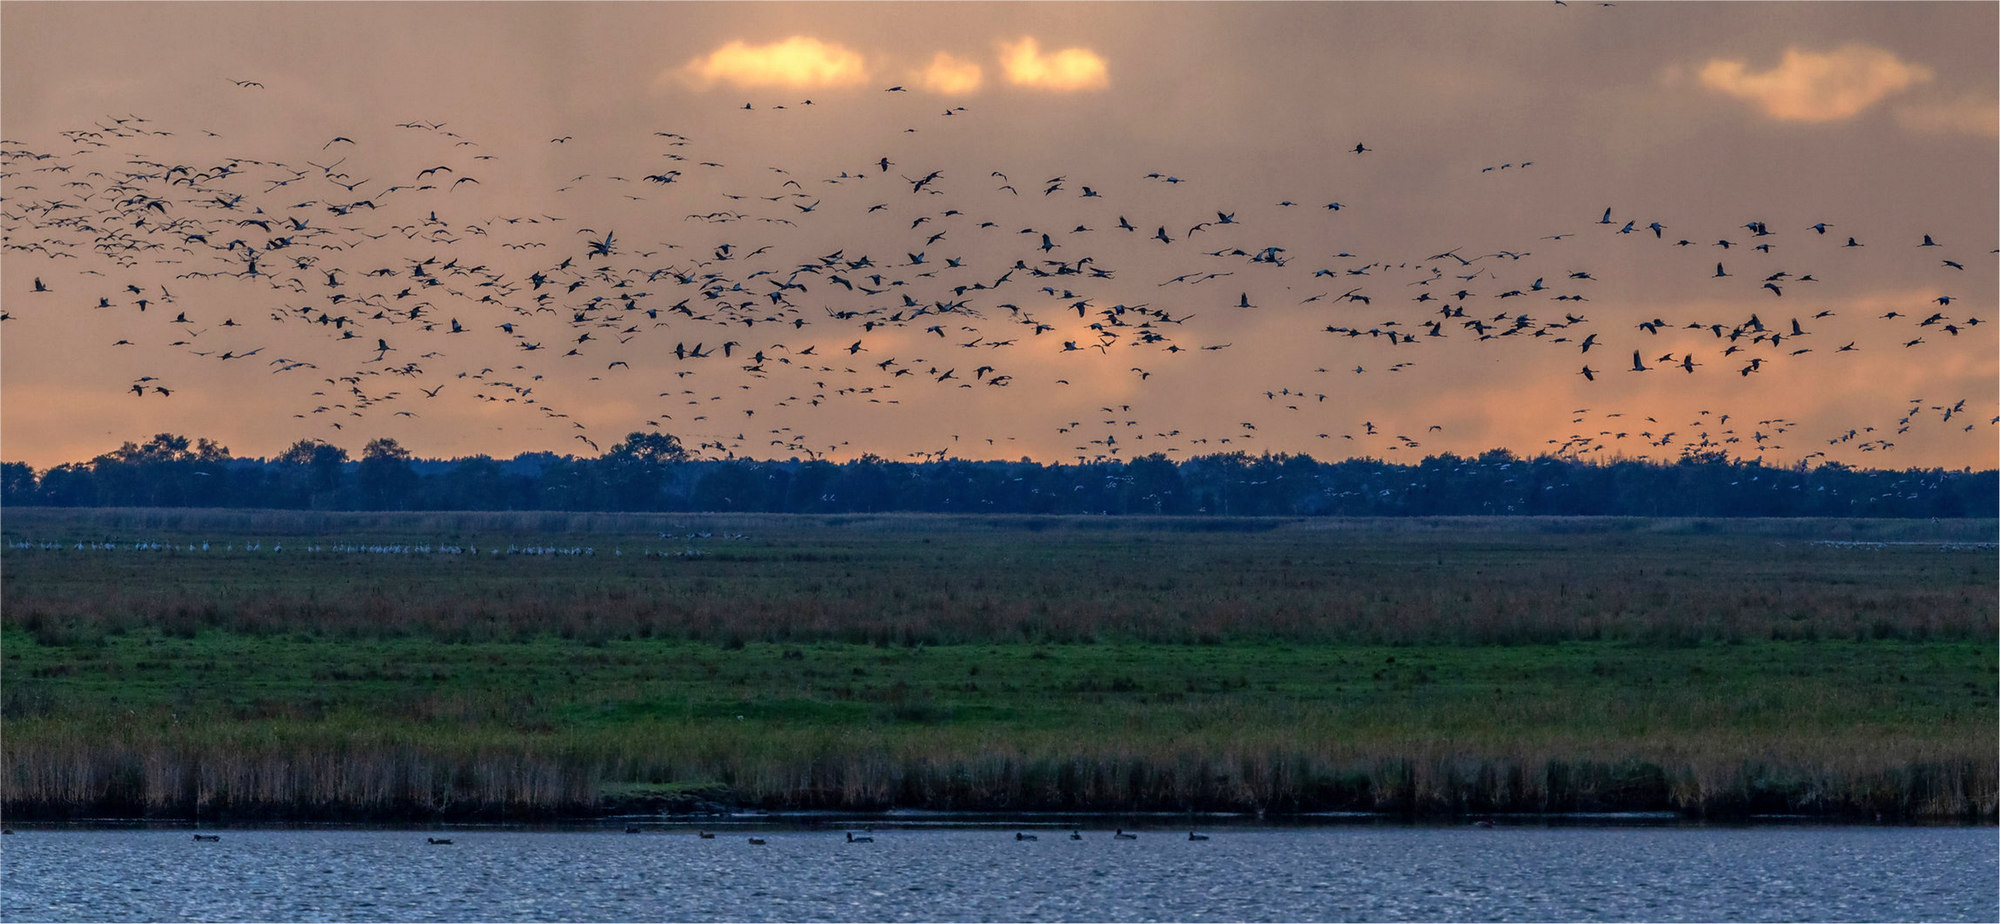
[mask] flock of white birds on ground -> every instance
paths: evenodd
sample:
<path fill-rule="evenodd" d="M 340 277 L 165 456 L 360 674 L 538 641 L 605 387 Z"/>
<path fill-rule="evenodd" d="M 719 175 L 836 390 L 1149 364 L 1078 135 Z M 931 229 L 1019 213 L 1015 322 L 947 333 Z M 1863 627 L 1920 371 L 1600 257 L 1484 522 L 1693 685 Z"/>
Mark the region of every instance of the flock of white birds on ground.
<path fill-rule="evenodd" d="M 600 453 L 629 431 L 674 432 L 706 458 L 858 455 L 821 409 L 902 403 L 909 394 L 988 402 L 1038 376 L 1042 386 L 1088 390 L 1115 376 L 1121 397 L 1010 409 L 1010 427 L 1046 426 L 1072 442 L 1077 461 L 1259 449 L 1275 414 L 1307 416 L 1319 458 L 1420 452 L 1441 424 L 1380 419 L 1356 404 L 1343 380 L 1358 376 L 1476 376 L 1460 362 L 1426 363 L 1440 343 L 1519 352 L 1598 388 L 1612 376 L 1725 377 L 1747 390 L 1789 364 L 1841 362 L 1848 354 L 1893 350 L 1920 364 L 1938 351 L 1991 349 L 1951 285 L 1982 246 L 1931 237 L 1892 239 L 1832 220 L 1770 225 L 1754 215 L 1696 230 L 1618 211 L 1555 217 L 1513 249 L 1370 256 L 1272 236 L 1273 212 L 1316 214 L 1345 241 L 1367 238 L 1368 209 L 1332 196 L 1221 207 L 1197 194 L 1204 179 L 1137 166 L 1120 175 L 1016 175 L 991 164 L 927 160 L 905 131 L 883 140 L 881 155 L 830 175 L 744 161 L 752 147 L 709 144 L 663 125 L 644 128 L 649 159 L 562 177 L 531 197 L 507 184 L 549 178 L 545 167 L 507 175 L 508 159 L 536 160 L 462 135 L 449 121 L 407 120 L 308 140 L 291 152 L 233 152 L 228 137 L 133 115 L 100 118 L 42 141 L 0 140 L 9 335 L 42 338 L 62 313 L 115 312 L 125 317 L 115 347 L 160 365 L 110 387 L 141 401 L 170 401 L 187 388 L 290 388 L 303 435 L 365 437 L 368 417 L 443 417 L 493 405 L 500 429 L 561 430 L 576 452 Z M 1580 408 L 1544 451 L 1572 458 L 1760 457 L 1796 441 L 1791 458 L 1889 450 L 1915 426 L 1967 433 L 2000 421 L 1960 395 L 1912 396 L 1902 416 L 1805 436 L 1790 417 Z M 1576 244 L 1596 237 L 1603 246 L 1643 249 L 1707 279 L 1734 308 L 1699 317 L 1614 319 L 1591 300 L 1600 279 Z M 1936 269 L 1935 295 L 1840 325 L 1811 295 L 1847 252 L 1895 249 Z M 1185 363 L 1231 363 L 1242 390 L 1213 398 L 1239 410 L 1221 424 L 1176 420 L 1129 397 Z M 1291 327 L 1303 363 L 1234 348 L 1231 320 L 1257 314 Z M 628 419 L 596 419 L 555 397 L 580 393 L 551 383 L 607 389 L 640 410 Z M 1334 173 L 1396 156 L 1392 139 L 1360 139 L 1328 156 Z M 965 433 L 965 443 L 910 456 L 1006 455 L 1015 433 Z M 881 99 L 944 125 L 976 116 L 960 106 L 943 111 L 891 86 Z M 742 104 L 743 119 L 780 120 L 815 103 Z M 1482 182 L 1550 168 L 1523 159 L 1481 168 Z M 225 368 L 190 382 L 173 351 Z M 263 80 L 218 80 L 218 93 L 260 94 Z M 493 201 L 553 203 L 559 207 L 495 211 Z M 561 133 L 539 144 L 583 148 L 590 139 Z"/>

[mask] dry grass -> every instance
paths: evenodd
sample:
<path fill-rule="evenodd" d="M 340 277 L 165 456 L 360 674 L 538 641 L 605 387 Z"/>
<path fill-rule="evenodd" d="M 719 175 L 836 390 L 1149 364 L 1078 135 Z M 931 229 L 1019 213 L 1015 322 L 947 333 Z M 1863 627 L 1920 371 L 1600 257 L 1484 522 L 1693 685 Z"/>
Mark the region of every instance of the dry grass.
<path fill-rule="evenodd" d="M 1996 636 L 1995 565 L 1991 550 L 1920 545 L 1863 549 L 1816 546 L 1798 524 L 1731 523 L 1726 531 L 1634 521 L 1426 521 L 1383 530 L 1342 522 L 1241 521 L 1241 532 L 1181 532 L 1217 520 L 1144 522 L 974 518 L 957 531 L 948 517 L 829 518 L 743 517 L 697 522 L 667 516 L 607 514 L 354 514 L 115 511 L 77 514 L 74 522 L 7 522 L 9 539 L 211 541 L 212 553 L 6 550 L 5 593 L 9 624 L 51 641 L 154 627 L 179 636 L 214 628 L 252 634 L 308 632 L 355 638 L 400 634 L 448 641 L 523 638 L 549 633 L 584 641 L 642 638 L 947 644 L 1003 640 L 1068 642 L 1125 638 L 1164 642 L 1282 639 L 1355 643 L 1537 644 L 1576 639 L 1636 640 L 1669 645 L 1718 640 L 1850 638 L 1964 639 Z M 302 547 L 339 542 L 479 547 L 479 556 L 307 553 Z M 1908 523 L 1821 523 L 1817 535 L 1911 537 L 1922 530 Z M 493 556 L 508 545 L 590 546 L 593 556 Z M 259 542 L 266 551 L 223 553 L 225 543 Z M 1936 532 L 1959 542 L 1960 524 L 1941 524 Z M 254 522 L 259 530 L 209 531 Z"/>

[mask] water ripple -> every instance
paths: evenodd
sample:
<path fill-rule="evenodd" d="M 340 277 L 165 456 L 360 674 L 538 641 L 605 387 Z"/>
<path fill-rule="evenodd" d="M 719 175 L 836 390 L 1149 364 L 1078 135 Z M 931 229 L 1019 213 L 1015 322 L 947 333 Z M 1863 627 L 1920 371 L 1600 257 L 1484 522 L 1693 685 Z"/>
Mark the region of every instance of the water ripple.
<path fill-rule="evenodd" d="M 1993 830 L 1984 828 L 1760 827 L 1469 828 L 1337 826 L 1299 829 L 1220 829 L 1208 841 L 1190 842 L 1183 831 L 1147 831 L 1134 841 L 1091 830 L 1081 842 L 1049 830 L 1037 841 L 1015 841 L 1011 831 L 924 828 L 877 831 L 874 843 L 850 844 L 838 833 L 769 831 L 760 847 L 739 832 L 701 841 L 688 832 L 611 833 L 484 830 L 455 832 L 451 846 L 430 846 L 420 830 L 223 830 L 220 842 L 195 844 L 185 830 L 27 830 L 5 838 L 0 855 L 0 916 L 7 920 L 792 921 L 954 921 L 1743 920 L 2000 920 L 2000 881 Z"/>

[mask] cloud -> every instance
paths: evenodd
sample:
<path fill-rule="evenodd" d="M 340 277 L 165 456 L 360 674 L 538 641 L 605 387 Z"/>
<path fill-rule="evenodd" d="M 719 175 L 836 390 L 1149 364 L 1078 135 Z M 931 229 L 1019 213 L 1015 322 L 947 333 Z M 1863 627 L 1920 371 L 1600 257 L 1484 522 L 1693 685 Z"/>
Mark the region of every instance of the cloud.
<path fill-rule="evenodd" d="M 1914 131 L 1937 134 L 1949 134 L 1958 133 L 1988 137 L 2000 136 L 2000 102 L 1968 94 L 1955 100 L 1906 105 L 1895 109 L 1896 120 L 1904 127 Z"/>
<path fill-rule="evenodd" d="M 827 87 L 859 84 L 867 79 L 866 63 L 861 55 L 844 47 L 803 36 L 794 36 L 781 41 L 763 45 L 749 45 L 739 40 L 730 43 L 701 58 L 694 59 L 681 69 L 683 76 L 695 85 L 705 87 L 724 82 L 739 87 Z"/>
<path fill-rule="evenodd" d="M 1886 97 L 1933 78 L 1933 72 L 1928 67 L 1904 62 L 1888 51 L 1854 43 L 1826 53 L 1787 49 L 1779 66 L 1763 72 L 1751 72 L 1743 60 L 1712 59 L 1701 68 L 1698 75 L 1702 84 L 1710 89 L 1753 102 L 1769 116 L 1782 121 L 1825 122 L 1853 117 Z"/>
<path fill-rule="evenodd" d="M 1038 42 L 1030 36 L 1015 43 L 1001 43 L 1001 66 L 1012 84 L 1062 91 L 1103 89 L 1108 85 L 1107 67 L 1103 59 L 1087 49 L 1071 48 L 1045 55 L 1041 53 Z"/>
<path fill-rule="evenodd" d="M 978 64 L 958 58 L 944 52 L 938 52 L 916 82 L 932 92 L 949 95 L 955 95 L 976 91 L 983 83 L 983 71 Z"/>

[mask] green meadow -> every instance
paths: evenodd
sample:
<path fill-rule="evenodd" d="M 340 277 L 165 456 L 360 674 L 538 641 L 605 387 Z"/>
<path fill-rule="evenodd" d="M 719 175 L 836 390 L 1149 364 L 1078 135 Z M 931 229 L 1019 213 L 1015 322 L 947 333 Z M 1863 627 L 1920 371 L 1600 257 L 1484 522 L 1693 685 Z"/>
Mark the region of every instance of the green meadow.
<path fill-rule="evenodd" d="M 0 706 L 4 706 L 5 809 L 10 817 L 128 816 L 287 819 L 532 818 L 739 806 L 848 809 L 1475 813 L 1658 810 L 1713 816 L 1787 811 L 1857 817 L 1994 818 L 1999 797 L 1994 521 L 1351 520 L 855 517 L 8 510 L 0 572 Z"/>

